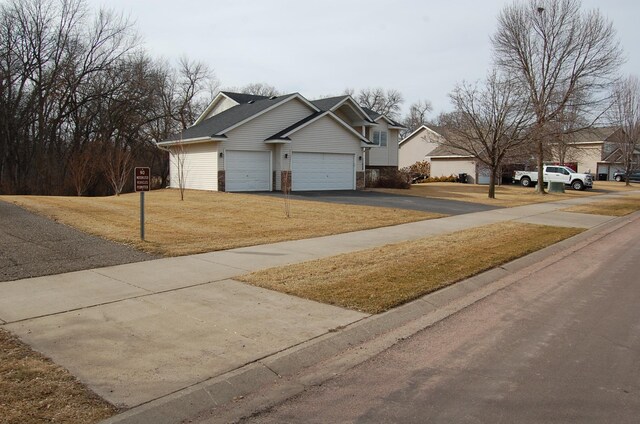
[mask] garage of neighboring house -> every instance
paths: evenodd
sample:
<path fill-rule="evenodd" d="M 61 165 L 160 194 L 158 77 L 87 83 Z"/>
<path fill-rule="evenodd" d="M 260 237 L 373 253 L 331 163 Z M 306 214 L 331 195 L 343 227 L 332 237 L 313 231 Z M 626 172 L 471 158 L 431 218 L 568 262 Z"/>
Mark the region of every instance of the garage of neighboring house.
<path fill-rule="evenodd" d="M 231 150 L 225 150 L 224 154 L 225 174 L 225 190 L 230 192 L 239 191 L 270 191 L 272 187 L 271 151 L 253 151 Z"/>
<path fill-rule="evenodd" d="M 292 177 L 292 191 L 327 190 L 351 190 L 355 189 L 355 154 L 331 153 L 293 152 L 291 157 Z"/>

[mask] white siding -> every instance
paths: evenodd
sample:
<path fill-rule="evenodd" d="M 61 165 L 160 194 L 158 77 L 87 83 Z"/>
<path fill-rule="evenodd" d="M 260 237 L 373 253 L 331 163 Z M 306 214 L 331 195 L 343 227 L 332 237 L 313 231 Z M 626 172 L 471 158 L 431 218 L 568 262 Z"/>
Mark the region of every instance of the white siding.
<path fill-rule="evenodd" d="M 367 166 L 398 166 L 398 142 L 399 130 L 390 129 L 387 123 L 382 119 L 377 121 L 378 125 L 370 129 L 371 136 L 376 131 L 387 131 L 387 146 L 372 147 L 367 156 Z M 370 140 L 374 139 L 370 136 Z"/>
<path fill-rule="evenodd" d="M 461 158 L 459 159 L 439 159 L 435 157 L 431 159 L 431 176 L 436 177 L 455 175 L 456 176 L 461 173 L 465 173 L 469 175 L 469 182 L 475 183 L 476 175 L 476 166 L 473 160 Z"/>
<path fill-rule="evenodd" d="M 274 152 L 275 150 L 273 145 L 265 143 L 265 139 L 277 133 L 308 116 L 314 112 L 306 105 L 297 99 L 293 99 L 277 107 L 230 131 L 226 134 L 228 139 L 221 143 L 220 149 L 243 150 L 260 150 Z M 219 159 L 221 170 L 223 166 L 223 159 Z"/>
<path fill-rule="evenodd" d="M 292 143 L 282 145 L 280 153 L 281 167 L 276 173 L 277 177 L 280 170 L 290 170 L 292 154 L 295 156 L 296 152 L 321 153 L 342 153 L 352 155 L 351 157 L 355 159 L 355 169 L 361 170 L 362 166 L 362 149 L 360 146 L 360 139 L 329 116 L 325 116 L 312 123 L 290 136 Z M 353 188 L 355 188 L 355 173 L 354 171 L 353 182 Z M 292 175 L 292 181 L 295 186 L 295 182 Z M 287 159 L 284 158 L 284 154 L 288 155 Z"/>
<path fill-rule="evenodd" d="M 416 133 L 409 139 L 405 140 L 402 144 L 399 145 L 398 162 L 398 166 L 402 168 L 410 166 L 417 162 L 426 160 L 429 153 L 439 146 L 437 142 L 441 137 L 439 135 L 426 129 L 422 129 Z"/>
<path fill-rule="evenodd" d="M 238 103 L 232 100 L 225 97 L 223 97 L 206 116 L 204 119 L 206 119 L 222 112 L 228 109 L 237 105 L 238 105 Z"/>
<path fill-rule="evenodd" d="M 218 172 L 217 163 L 218 151 L 215 143 L 201 143 L 203 144 L 183 145 L 185 173 L 185 188 L 191 189 L 210 190 L 217 191 L 217 177 Z M 177 162 L 180 155 L 176 153 L 179 148 L 173 146 L 170 158 L 170 187 L 174 188 L 178 188 L 178 172 Z"/>
<path fill-rule="evenodd" d="M 362 150 L 360 146 L 360 139 L 329 116 L 325 116 L 312 123 L 290 136 L 292 142 L 282 146 L 282 154 L 288 153 L 290 158 L 291 151 L 302 152 L 350 153 L 362 157 Z M 283 159 L 282 162 L 283 169 L 289 169 L 290 164 L 288 159 Z"/>

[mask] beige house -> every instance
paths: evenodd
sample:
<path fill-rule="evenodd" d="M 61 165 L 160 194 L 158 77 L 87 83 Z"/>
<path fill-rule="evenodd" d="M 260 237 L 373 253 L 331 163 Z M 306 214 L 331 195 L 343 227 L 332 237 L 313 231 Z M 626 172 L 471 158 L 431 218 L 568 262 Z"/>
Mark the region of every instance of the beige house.
<path fill-rule="evenodd" d="M 601 127 L 581 130 L 572 135 L 567 145 L 564 157 L 564 163 L 577 163 L 577 172 L 591 173 L 594 174 L 597 180 L 612 180 L 614 172 L 620 172 L 624 170 L 624 165 L 618 139 L 621 129 L 617 127 Z M 637 151 L 635 163 L 640 163 L 640 152 Z M 561 158 L 556 150 L 554 160 L 559 161 Z"/>
<path fill-rule="evenodd" d="M 269 191 L 289 188 L 296 191 L 319 190 L 351 190 L 364 188 L 364 172 L 367 166 L 397 166 L 397 135 L 402 127 L 381 115 L 373 116 L 362 108 L 349 95 L 310 101 L 297 93 L 268 97 L 226 92 L 220 92 L 192 126 L 166 140 L 157 143 L 159 147 L 170 150 L 170 187 L 178 187 L 180 176 L 184 181 L 185 188 L 220 191 Z"/>
<path fill-rule="evenodd" d="M 399 143 L 398 164 L 399 168 L 405 168 L 419 162 L 427 160 L 430 153 L 439 146 L 444 139 L 439 133 L 423 124 L 401 141 Z"/>
<path fill-rule="evenodd" d="M 431 177 L 437 177 L 458 176 L 461 174 L 467 174 L 467 183 L 478 183 L 483 176 L 479 174 L 481 168 L 476 158 L 461 150 L 451 147 L 441 145 L 429 153 L 426 159 L 431 163 Z M 487 175 L 487 183 L 489 177 Z"/>

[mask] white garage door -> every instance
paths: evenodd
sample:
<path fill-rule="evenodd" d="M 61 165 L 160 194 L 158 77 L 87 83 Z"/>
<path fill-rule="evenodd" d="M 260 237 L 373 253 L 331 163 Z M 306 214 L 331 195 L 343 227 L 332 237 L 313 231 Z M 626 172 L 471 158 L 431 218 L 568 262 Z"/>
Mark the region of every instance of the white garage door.
<path fill-rule="evenodd" d="M 271 154 L 267 151 L 243 151 L 225 150 L 225 191 L 271 191 L 272 187 L 271 168 Z"/>
<path fill-rule="evenodd" d="M 292 157 L 292 190 L 296 191 L 327 190 L 351 190 L 355 189 L 354 154 L 314 153 L 293 152 Z"/>

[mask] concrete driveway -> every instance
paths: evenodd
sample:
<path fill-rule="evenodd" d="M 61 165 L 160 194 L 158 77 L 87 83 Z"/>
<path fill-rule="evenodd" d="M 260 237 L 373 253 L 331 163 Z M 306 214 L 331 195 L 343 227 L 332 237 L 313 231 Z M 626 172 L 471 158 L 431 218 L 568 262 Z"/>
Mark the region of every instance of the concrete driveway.
<path fill-rule="evenodd" d="M 295 199 L 347 204 L 383 207 L 401 209 L 413 210 L 438 213 L 449 215 L 458 215 L 499 209 L 498 207 L 466 202 L 442 199 L 428 198 L 406 195 L 402 195 L 369 191 L 311 191 L 307 192 L 295 192 L 291 194 L 291 198 Z M 284 194 L 277 192 L 268 192 L 258 194 L 282 197 Z"/>

